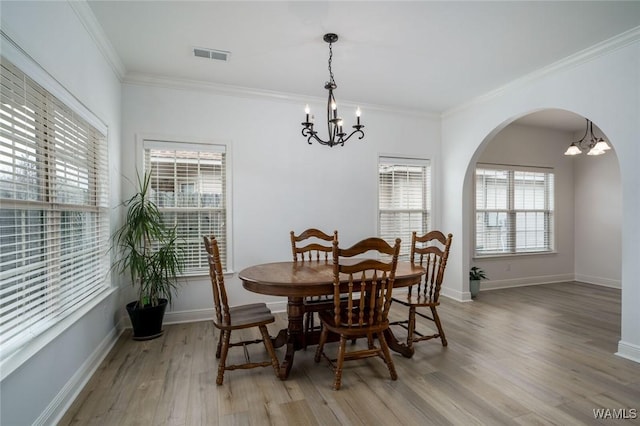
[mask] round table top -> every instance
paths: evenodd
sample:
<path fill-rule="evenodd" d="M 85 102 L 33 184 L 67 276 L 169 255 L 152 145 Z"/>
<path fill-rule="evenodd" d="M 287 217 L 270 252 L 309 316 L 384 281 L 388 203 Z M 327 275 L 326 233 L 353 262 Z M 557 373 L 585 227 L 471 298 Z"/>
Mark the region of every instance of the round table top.
<path fill-rule="evenodd" d="M 276 262 L 257 265 L 246 268 L 239 272 L 238 276 L 242 281 L 245 289 L 257 293 L 276 296 L 299 297 L 326 295 L 333 294 L 333 262 L 321 260 L 321 261 Z M 394 287 L 405 287 L 418 283 L 425 270 L 420 266 L 407 261 L 398 261 L 395 278 Z"/>

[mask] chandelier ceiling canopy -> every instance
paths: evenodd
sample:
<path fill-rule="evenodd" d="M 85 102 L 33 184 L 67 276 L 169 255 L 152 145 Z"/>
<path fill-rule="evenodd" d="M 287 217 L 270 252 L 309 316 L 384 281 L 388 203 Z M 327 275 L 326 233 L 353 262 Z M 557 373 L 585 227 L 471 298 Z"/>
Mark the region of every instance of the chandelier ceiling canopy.
<path fill-rule="evenodd" d="M 338 114 L 337 104 L 333 92 L 337 87 L 332 70 L 332 57 L 333 55 L 332 46 L 338 39 L 338 35 L 333 33 L 326 33 L 323 38 L 325 42 L 329 43 L 329 57 L 328 61 L 329 81 L 325 83 L 324 88 L 328 90 L 327 113 L 327 120 L 328 138 L 326 141 L 319 137 L 316 130 L 314 130 L 314 116 L 312 115 L 310 121 L 310 109 L 308 104 L 305 108 L 306 121 L 302 123 L 302 135 L 307 138 L 309 145 L 314 140 L 323 145 L 327 145 L 331 147 L 339 144 L 343 146 L 346 141 L 356 134 L 358 135 L 358 139 L 364 138 L 363 126 L 360 122 L 361 111 L 359 107 L 356 108 L 356 124 L 352 126 L 354 130 L 347 135 L 343 128 L 343 120 Z"/>

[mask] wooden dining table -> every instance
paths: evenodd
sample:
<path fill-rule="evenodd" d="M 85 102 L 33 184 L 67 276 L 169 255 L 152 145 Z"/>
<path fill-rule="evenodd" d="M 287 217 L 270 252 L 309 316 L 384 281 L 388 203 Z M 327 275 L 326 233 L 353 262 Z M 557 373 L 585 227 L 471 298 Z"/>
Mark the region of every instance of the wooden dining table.
<path fill-rule="evenodd" d="M 303 324 L 303 319 L 305 311 L 304 298 L 312 296 L 334 295 L 333 274 L 333 263 L 329 261 L 304 260 L 261 264 L 249 267 L 239 272 L 238 277 L 242 280 L 244 288 L 255 293 L 274 296 L 284 296 L 288 298 L 287 309 L 288 327 L 279 331 L 278 335 L 273 339 L 274 347 L 286 346 L 286 352 L 283 360 L 280 365 L 280 378 L 284 380 L 289 376 L 296 351 L 302 349 L 307 345 L 317 343 L 319 334 L 317 331 L 305 334 Z M 422 267 L 407 261 L 400 261 L 397 266 L 393 288 L 410 286 L 418 283 L 425 271 Z M 408 358 L 413 355 L 413 349 L 399 342 L 389 327 L 385 332 L 385 336 L 390 348 Z M 346 275 L 344 282 L 346 293 L 347 279 Z"/>

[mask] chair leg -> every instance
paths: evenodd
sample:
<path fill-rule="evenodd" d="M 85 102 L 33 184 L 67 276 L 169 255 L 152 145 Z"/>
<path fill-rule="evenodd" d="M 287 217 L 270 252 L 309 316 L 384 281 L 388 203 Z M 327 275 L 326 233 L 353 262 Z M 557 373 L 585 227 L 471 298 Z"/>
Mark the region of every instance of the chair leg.
<path fill-rule="evenodd" d="M 217 385 L 222 385 L 224 376 L 224 372 L 226 367 L 226 361 L 228 353 L 231 332 L 232 331 L 228 330 L 221 331 L 222 336 L 222 343 L 221 354 L 218 367 L 218 372 L 216 382 Z"/>
<path fill-rule="evenodd" d="M 413 347 L 415 327 L 416 315 L 416 306 L 409 306 L 409 313 L 407 331 L 407 345 L 410 350 Z"/>
<path fill-rule="evenodd" d="M 309 336 L 309 334 L 313 329 L 314 325 L 313 320 L 313 312 L 307 312 L 303 315 L 305 315 L 304 324 L 304 349 L 307 349 L 307 336 Z"/>
<path fill-rule="evenodd" d="M 328 330 L 327 328 L 323 326 L 322 328 L 320 337 L 316 352 L 314 359 L 317 364 L 320 361 L 324 346 L 326 342 L 328 335 Z"/>
<path fill-rule="evenodd" d="M 372 333 L 371 333 L 367 334 L 368 349 L 374 349 L 374 347 L 375 347 L 373 338 Z M 353 340 L 352 341 L 353 343 Z"/>
<path fill-rule="evenodd" d="M 272 361 L 272 365 L 275 371 L 276 377 L 280 378 L 279 366 L 279 362 L 276 355 L 271 338 L 265 325 L 261 325 L 259 328 L 262 335 L 263 342 L 266 349 Z"/>
<path fill-rule="evenodd" d="M 341 380 L 345 354 L 346 350 L 346 340 L 345 336 L 340 336 L 340 344 L 337 357 L 337 362 L 335 374 L 334 384 L 333 386 L 334 390 L 339 390 L 341 386 Z"/>
<path fill-rule="evenodd" d="M 446 347 L 448 344 L 442 327 L 441 322 L 439 317 L 435 306 L 431 306 L 432 315 L 440 336 L 442 345 Z"/>
<path fill-rule="evenodd" d="M 378 337 L 382 351 L 384 356 L 385 362 L 387 366 L 392 380 L 397 380 L 397 374 L 393 360 L 390 353 L 389 348 L 383 333 L 378 333 Z"/>
<path fill-rule="evenodd" d="M 221 330 L 219 330 L 219 335 L 216 352 L 216 358 L 219 359 L 221 355 L 221 351 L 223 340 L 223 331 Z"/>

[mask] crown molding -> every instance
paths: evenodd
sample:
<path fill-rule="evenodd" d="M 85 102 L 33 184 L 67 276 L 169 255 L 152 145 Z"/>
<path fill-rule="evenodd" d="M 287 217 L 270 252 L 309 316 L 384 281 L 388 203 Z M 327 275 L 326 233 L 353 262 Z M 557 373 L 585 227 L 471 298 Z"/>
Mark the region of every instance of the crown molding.
<path fill-rule="evenodd" d="M 326 103 L 326 97 L 315 97 L 291 93 L 274 91 L 202 81 L 142 73 L 127 73 L 122 82 L 129 85 L 148 86 L 180 90 L 196 91 L 200 92 L 204 91 L 221 95 L 256 99 L 260 98 L 276 100 L 303 105 L 311 103 Z M 341 100 L 340 104 L 347 107 L 359 107 L 370 111 L 374 110 L 389 113 L 418 116 L 418 117 L 439 120 L 440 114 L 427 111 L 372 104 L 359 103 Z"/>
<path fill-rule="evenodd" d="M 531 83 L 535 81 L 540 80 L 549 75 L 581 65 L 611 53 L 616 50 L 623 48 L 640 40 L 640 25 L 620 34 L 569 56 L 533 72 L 525 75 L 496 89 L 474 98 L 458 106 L 449 109 L 443 112 L 441 116 L 443 118 L 463 111 L 474 106 L 482 104 L 490 100 L 498 97 L 507 92 Z"/>
<path fill-rule="evenodd" d="M 126 74 L 126 69 L 122 61 L 93 13 L 86 0 L 67 0 L 67 2 L 75 13 L 95 43 L 99 50 L 111 67 L 121 82 Z"/>

